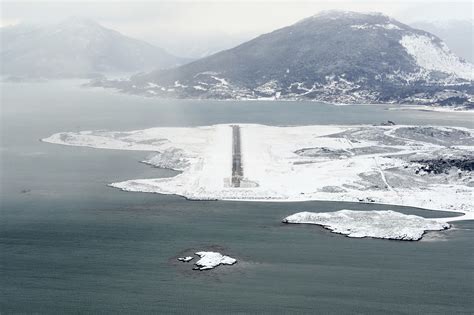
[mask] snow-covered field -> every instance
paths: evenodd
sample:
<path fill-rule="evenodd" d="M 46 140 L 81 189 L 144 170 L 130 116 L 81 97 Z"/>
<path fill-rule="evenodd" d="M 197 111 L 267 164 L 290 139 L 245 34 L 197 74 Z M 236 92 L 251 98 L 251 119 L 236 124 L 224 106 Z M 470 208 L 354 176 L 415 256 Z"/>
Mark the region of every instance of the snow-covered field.
<path fill-rule="evenodd" d="M 156 128 L 123 132 L 101 131 L 67 132 L 56 134 L 42 141 L 60 144 L 110 149 L 153 151 L 157 154 L 145 162 L 156 166 L 181 170 L 180 174 L 172 178 L 136 179 L 110 184 L 122 190 L 180 195 L 190 199 L 199 199 L 295 201 L 322 200 L 370 202 L 418 207 L 437 210 L 457 211 L 467 213 L 463 218 L 474 219 L 474 182 L 469 166 L 472 161 L 474 146 L 473 131 L 465 128 L 401 126 L 347 126 L 325 125 L 290 127 L 278 127 L 259 125 L 241 124 L 242 157 L 244 178 L 241 187 L 235 188 L 230 185 L 232 169 L 232 129 L 229 124 L 192 128 Z M 446 160 L 449 167 L 440 167 Z"/>
<path fill-rule="evenodd" d="M 376 238 L 402 240 L 417 240 L 421 239 L 426 231 L 435 231 L 447 229 L 451 226 L 447 223 L 439 220 L 429 219 L 413 215 L 407 215 L 397 212 L 389 210 L 383 211 L 363 211 L 341 210 L 340 211 L 323 213 L 303 212 L 296 213 L 287 217 L 283 221 L 284 223 L 301 224 L 313 224 L 320 225 L 336 233 L 345 235 L 349 237 L 358 238 L 369 237 Z"/>

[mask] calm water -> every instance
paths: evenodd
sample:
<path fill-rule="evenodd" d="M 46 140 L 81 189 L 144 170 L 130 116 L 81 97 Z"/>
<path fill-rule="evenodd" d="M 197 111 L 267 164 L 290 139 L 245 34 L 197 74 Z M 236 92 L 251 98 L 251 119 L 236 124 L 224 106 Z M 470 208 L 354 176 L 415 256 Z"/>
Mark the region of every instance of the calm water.
<path fill-rule="evenodd" d="M 458 222 L 453 230 L 428 234 L 422 242 L 405 242 L 346 238 L 314 226 L 283 225 L 279 223 L 284 216 L 297 211 L 326 211 L 344 209 L 389 209 L 431 217 L 448 215 L 438 212 L 389 206 L 326 202 L 284 203 L 210 202 L 187 201 L 179 197 L 123 192 L 107 187 L 106 183 L 134 178 L 172 176 L 175 172 L 153 168 L 137 162 L 148 156 L 147 152 L 127 152 L 58 146 L 37 141 L 58 131 L 97 129 L 129 130 L 157 126 L 189 126 L 231 122 L 288 125 L 323 123 L 337 124 L 378 123 L 389 119 L 399 123 L 472 126 L 472 115 L 412 111 L 388 111 L 385 106 L 338 107 L 316 103 L 254 102 L 161 101 L 117 94 L 111 91 L 77 88 L 78 82 L 52 82 L 37 84 L 2 84 L 1 119 L 0 313 L 136 313 L 140 312 L 169 313 L 386 313 L 448 314 L 473 312 L 474 274 L 474 222 Z M 218 249 L 238 259 L 240 263 L 231 267 L 221 267 L 209 272 L 191 272 L 191 264 L 176 263 L 176 257 L 194 249 Z"/>

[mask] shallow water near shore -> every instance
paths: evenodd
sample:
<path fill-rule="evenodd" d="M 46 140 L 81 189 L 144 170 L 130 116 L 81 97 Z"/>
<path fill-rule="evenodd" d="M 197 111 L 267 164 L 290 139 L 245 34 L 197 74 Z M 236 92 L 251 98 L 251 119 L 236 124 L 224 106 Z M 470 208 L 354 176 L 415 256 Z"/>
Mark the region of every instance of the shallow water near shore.
<path fill-rule="evenodd" d="M 190 126 L 237 122 L 279 125 L 330 124 L 373 124 L 388 120 L 403 124 L 427 124 L 472 127 L 471 114 L 410 111 L 387 111 L 385 106 L 341 107 L 308 102 L 223 102 L 158 100 L 118 94 L 109 90 L 79 88 L 76 80 L 44 83 L 2 83 L 0 220 L 1 280 L 0 312 L 5 313 L 63 313 L 68 312 L 121 313 L 273 313 L 473 313 L 474 307 L 471 297 L 474 291 L 473 247 L 474 225 L 472 221 L 456 222 L 451 230 L 427 233 L 419 243 L 370 239 L 353 239 L 332 233 L 318 226 L 281 224 L 281 218 L 299 211 L 315 211 L 388 209 L 428 217 L 453 216 L 457 214 L 386 205 L 332 202 L 273 203 L 259 202 L 190 201 L 177 196 L 124 192 L 108 187 L 108 183 L 134 178 L 173 176 L 177 172 L 154 168 L 140 163 L 149 153 L 69 147 L 47 144 L 38 140 L 56 132 L 97 129 L 128 130 L 159 126 Z M 239 260 L 235 266 L 222 266 L 210 271 L 192 271 L 192 263 L 176 262 L 179 254 L 213 248 Z"/>

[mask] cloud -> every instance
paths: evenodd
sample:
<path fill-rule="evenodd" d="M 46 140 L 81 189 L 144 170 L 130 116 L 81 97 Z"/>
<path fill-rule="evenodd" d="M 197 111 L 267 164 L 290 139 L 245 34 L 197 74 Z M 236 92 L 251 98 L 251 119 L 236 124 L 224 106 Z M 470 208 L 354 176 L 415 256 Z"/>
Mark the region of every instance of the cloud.
<path fill-rule="evenodd" d="M 158 44 L 177 46 L 177 42 L 200 41 L 205 38 L 226 38 L 224 37 L 248 38 L 286 26 L 322 10 L 339 9 L 365 12 L 370 11 L 379 11 L 397 18 L 403 22 L 425 19 L 433 20 L 451 18 L 465 19 L 471 18 L 472 4 L 469 0 L 436 2 L 420 0 L 416 1 L 403 0 L 399 1 L 384 0 L 372 1 L 344 1 L 340 0 L 326 1 L 279 1 L 271 0 L 249 1 L 212 0 L 202 1 L 128 1 L 106 0 L 94 1 L 90 0 L 76 1 L 72 0 L 38 1 L 7 0 L 2 2 L 2 14 L 0 22 L 2 26 L 21 22 L 38 23 L 53 23 L 70 16 L 81 16 L 91 18 L 106 26 L 117 30 L 127 35 Z"/>

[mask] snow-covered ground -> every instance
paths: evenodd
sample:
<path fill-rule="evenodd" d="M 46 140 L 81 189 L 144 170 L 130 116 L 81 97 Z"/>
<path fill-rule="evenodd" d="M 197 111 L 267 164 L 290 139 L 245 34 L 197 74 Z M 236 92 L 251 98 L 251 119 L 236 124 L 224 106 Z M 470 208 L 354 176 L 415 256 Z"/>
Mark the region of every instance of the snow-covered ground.
<path fill-rule="evenodd" d="M 210 251 L 198 251 L 200 252 L 193 253 L 201 258 L 195 264 L 194 270 L 209 270 L 214 268 L 220 265 L 231 265 L 236 264 L 237 260 L 231 257 L 222 254 L 218 252 Z M 195 258 L 191 256 L 185 256 L 183 257 L 178 257 L 177 260 L 181 262 L 185 263 L 189 262 Z"/>
<path fill-rule="evenodd" d="M 201 257 L 195 264 L 197 266 L 196 270 L 207 270 L 212 269 L 220 265 L 231 265 L 236 264 L 237 260 L 231 257 L 223 255 L 219 252 L 205 251 L 195 252 L 195 254 Z"/>
<path fill-rule="evenodd" d="M 407 215 L 397 212 L 389 210 L 375 211 L 365 211 L 339 210 L 341 211 L 323 213 L 303 212 L 296 213 L 283 219 L 283 223 L 304 224 L 313 224 L 320 225 L 336 233 L 345 235 L 349 237 L 358 238 L 366 237 L 412 241 L 421 239 L 426 231 L 435 231 L 447 229 L 451 226 L 442 220 L 427 219 L 419 216 L 411 215 Z"/>
<path fill-rule="evenodd" d="M 230 182 L 232 170 L 232 129 L 229 124 L 192 128 L 155 128 L 125 132 L 100 131 L 66 132 L 53 135 L 43 141 L 60 144 L 113 149 L 153 151 L 157 154 L 146 162 L 157 166 L 182 170 L 176 177 L 167 178 L 131 180 L 110 184 L 122 190 L 180 195 L 190 199 L 201 199 L 294 201 L 321 200 L 370 202 L 418 207 L 437 210 L 457 211 L 467 213 L 465 219 L 474 218 L 474 183 L 470 170 L 462 168 L 472 157 L 474 148 L 473 131 L 465 128 L 402 126 L 346 126 L 326 125 L 283 127 L 243 124 L 241 128 L 242 158 L 244 177 L 240 188 L 231 187 Z M 458 163 L 441 171 L 430 172 L 430 167 L 437 167 L 436 158 Z"/>
<path fill-rule="evenodd" d="M 449 48 L 443 43 L 436 43 L 434 38 L 420 35 L 405 35 L 399 42 L 415 60 L 419 67 L 429 71 L 436 71 L 450 74 L 463 79 L 474 81 L 474 65 L 471 64 L 462 60 L 449 50 Z"/>

